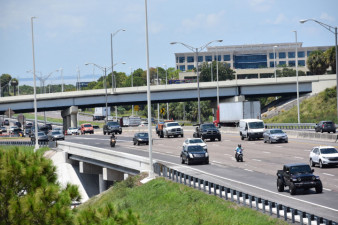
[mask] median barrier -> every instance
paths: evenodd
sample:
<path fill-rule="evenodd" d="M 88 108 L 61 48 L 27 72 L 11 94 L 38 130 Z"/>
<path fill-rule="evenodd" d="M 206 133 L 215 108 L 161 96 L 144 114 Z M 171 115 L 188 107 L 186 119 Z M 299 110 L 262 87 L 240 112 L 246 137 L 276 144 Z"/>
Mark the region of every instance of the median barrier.
<path fill-rule="evenodd" d="M 245 206 L 256 209 L 257 211 L 260 210 L 264 213 L 268 212 L 271 217 L 274 214 L 277 218 L 281 218 L 286 221 L 290 221 L 293 223 L 306 224 L 310 225 L 315 224 L 338 225 L 338 222 L 328 219 L 322 217 L 314 214 L 309 213 L 266 199 L 243 192 L 239 190 L 234 189 L 219 185 L 181 172 L 177 170 L 171 168 L 167 166 L 162 163 L 157 162 L 153 164 L 154 168 L 154 173 L 169 180 L 186 185 L 195 189 L 202 190 L 206 193 L 217 196 L 225 200 L 229 200 L 238 204 L 242 204 Z"/>

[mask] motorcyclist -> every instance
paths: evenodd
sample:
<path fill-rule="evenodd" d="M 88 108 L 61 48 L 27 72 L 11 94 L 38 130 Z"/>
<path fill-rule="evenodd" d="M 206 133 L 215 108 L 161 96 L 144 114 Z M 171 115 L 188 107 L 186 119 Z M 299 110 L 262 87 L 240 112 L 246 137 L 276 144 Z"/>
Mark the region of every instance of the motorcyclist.
<path fill-rule="evenodd" d="M 237 159 L 238 154 L 241 154 L 243 150 L 240 143 L 239 145 L 238 143 L 238 145 L 235 151 L 235 158 Z"/>

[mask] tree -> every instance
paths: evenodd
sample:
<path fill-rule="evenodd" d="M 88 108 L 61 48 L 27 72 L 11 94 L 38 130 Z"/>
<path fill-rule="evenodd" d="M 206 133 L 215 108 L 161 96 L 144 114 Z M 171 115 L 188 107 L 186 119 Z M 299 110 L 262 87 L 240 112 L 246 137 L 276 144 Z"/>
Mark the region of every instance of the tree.
<path fill-rule="evenodd" d="M 335 74 L 336 72 L 336 62 L 335 47 L 332 47 L 330 48 L 324 52 L 324 55 L 326 60 L 326 64 L 329 66 L 331 66 L 332 72 L 331 70 L 332 74 Z"/>
<path fill-rule="evenodd" d="M 10 83 L 13 88 L 13 93 L 15 97 L 16 94 L 16 89 L 19 84 L 19 83 L 18 79 L 14 78 L 12 79 L 11 79 Z"/>
<path fill-rule="evenodd" d="M 8 96 L 9 94 L 9 82 L 10 82 L 12 78 L 11 75 L 7 74 L 2 74 L 0 78 L 1 86 L 1 95 L 4 96 L 5 96 L 5 93 L 6 91 Z"/>
<path fill-rule="evenodd" d="M 296 76 L 296 70 L 289 68 L 285 67 L 281 70 L 277 70 L 276 73 L 277 77 L 291 77 Z M 304 76 L 306 75 L 304 71 L 298 71 L 298 76 Z"/>
<path fill-rule="evenodd" d="M 325 55 L 324 57 L 323 51 L 317 50 L 313 52 L 312 51 L 307 60 L 307 64 L 308 68 L 313 75 L 321 75 L 326 73 L 326 69 L 328 68 L 328 64 L 326 62 Z"/>
<path fill-rule="evenodd" d="M 65 188 L 61 188 L 60 184 L 57 182 L 56 169 L 52 164 L 51 160 L 45 158 L 42 151 L 38 151 L 34 153 L 32 148 L 26 149 L 20 149 L 17 147 L 6 148 L 0 147 L 0 225 L 11 224 L 73 224 L 72 210 L 70 208 L 72 201 L 80 201 L 80 195 L 76 186 L 68 184 Z"/>
<path fill-rule="evenodd" d="M 235 72 L 231 69 L 229 64 L 225 63 L 221 63 L 219 62 L 213 61 L 211 65 L 212 65 L 213 81 L 215 81 L 218 79 L 216 78 L 217 72 L 217 64 L 218 62 L 218 67 L 219 81 L 230 80 L 234 79 L 234 76 Z M 209 64 L 206 62 L 204 62 L 200 67 L 200 81 L 203 82 L 210 82 L 211 80 L 211 70 Z"/>

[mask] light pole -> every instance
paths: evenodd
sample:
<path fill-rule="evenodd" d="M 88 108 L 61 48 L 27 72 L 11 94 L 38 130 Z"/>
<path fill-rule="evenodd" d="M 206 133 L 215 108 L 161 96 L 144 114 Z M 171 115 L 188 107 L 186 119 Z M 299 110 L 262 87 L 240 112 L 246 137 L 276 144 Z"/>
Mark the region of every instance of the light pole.
<path fill-rule="evenodd" d="M 216 67 L 217 73 L 216 71 L 217 75 L 217 109 L 219 105 L 219 77 L 218 62 L 219 64 L 218 59 L 218 50 L 216 47 L 216 52 L 217 62 Z"/>
<path fill-rule="evenodd" d="M 335 34 L 335 47 L 336 69 L 336 86 L 337 104 L 337 120 L 338 118 L 338 70 L 338 52 L 337 35 L 337 26 L 335 27 L 331 26 L 316 20 L 312 19 L 308 19 L 304 20 L 301 20 L 298 22 L 303 23 L 304 23 L 308 21 L 311 21 L 315 22 L 319 24 L 328 30 L 332 33 Z"/>
<path fill-rule="evenodd" d="M 148 117 L 148 126 L 149 146 L 149 167 L 150 165 L 149 172 L 149 179 L 153 179 L 154 177 L 154 171 L 152 159 L 152 137 L 151 110 L 151 104 L 150 85 L 150 80 L 149 61 L 149 50 L 148 31 L 148 27 L 147 8 L 147 0 L 145 0 L 145 24 L 146 44 L 146 56 L 147 76 L 147 97 Z"/>
<path fill-rule="evenodd" d="M 158 113 L 157 111 L 158 115 L 158 124 L 159 122 L 160 111 L 159 108 L 159 103 L 157 103 L 157 107 L 158 111 L 157 109 Z M 157 71 L 157 85 L 159 85 L 159 80 L 158 71 L 158 67 L 156 67 Z"/>
<path fill-rule="evenodd" d="M 273 46 L 274 61 L 274 74 L 275 80 L 277 83 L 276 69 L 276 54 L 275 49 L 279 46 Z"/>
<path fill-rule="evenodd" d="M 209 62 L 210 66 L 211 78 L 211 82 L 213 82 L 213 75 L 212 66 L 212 62 L 213 61 Z"/>
<path fill-rule="evenodd" d="M 169 104 L 167 101 L 167 120 L 169 120 Z M 165 64 L 162 65 L 165 67 L 166 75 L 166 87 L 167 85 L 167 65 Z"/>
<path fill-rule="evenodd" d="M 292 31 L 295 32 L 295 36 L 296 50 L 296 78 L 297 94 L 297 112 L 298 124 L 300 124 L 300 113 L 299 96 L 299 89 L 298 72 L 298 46 L 297 35 L 297 31 Z"/>
<path fill-rule="evenodd" d="M 169 44 L 180 44 L 184 46 L 190 50 L 195 53 L 196 62 L 197 76 L 197 80 L 198 98 L 198 123 L 201 124 L 201 120 L 200 103 L 200 94 L 199 81 L 199 77 L 198 60 L 198 53 L 200 52 L 212 43 L 215 42 L 221 42 L 224 40 L 215 40 L 210 42 L 198 48 L 196 48 L 181 42 L 172 42 Z"/>
<path fill-rule="evenodd" d="M 132 67 L 130 67 L 131 71 L 131 85 L 133 88 L 133 71 Z M 132 105 L 132 116 L 134 116 L 134 105 Z"/>
<path fill-rule="evenodd" d="M 33 20 L 37 17 L 31 17 L 31 22 L 32 40 L 32 50 L 33 66 L 34 84 L 34 114 L 35 132 L 35 143 L 34 152 L 35 152 L 39 149 L 38 140 L 38 132 L 37 115 L 37 107 L 36 90 L 36 80 L 35 67 L 35 63 L 34 46 L 34 37 Z"/>
<path fill-rule="evenodd" d="M 124 29 L 119 29 L 113 33 L 111 33 L 111 61 L 112 77 L 112 92 L 114 92 L 114 88 L 116 88 L 116 82 L 114 82 L 114 69 L 113 54 L 113 38 L 118 32 L 123 31 L 127 31 Z"/>
<path fill-rule="evenodd" d="M 60 68 L 59 70 L 61 73 L 61 80 L 62 78 L 61 89 L 62 89 L 61 92 L 64 92 L 64 85 L 63 72 L 63 68 Z"/>

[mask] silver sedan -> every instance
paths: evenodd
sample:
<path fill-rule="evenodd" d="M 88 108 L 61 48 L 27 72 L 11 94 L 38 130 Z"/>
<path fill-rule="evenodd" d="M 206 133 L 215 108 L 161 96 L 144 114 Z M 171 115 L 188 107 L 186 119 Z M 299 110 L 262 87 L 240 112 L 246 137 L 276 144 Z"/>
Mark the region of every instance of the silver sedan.
<path fill-rule="evenodd" d="M 287 143 L 288 141 L 288 137 L 286 133 L 285 133 L 280 129 L 268 129 L 270 130 L 266 130 L 263 134 L 264 143 L 269 142 L 269 143 L 278 142 L 283 142 Z"/>

